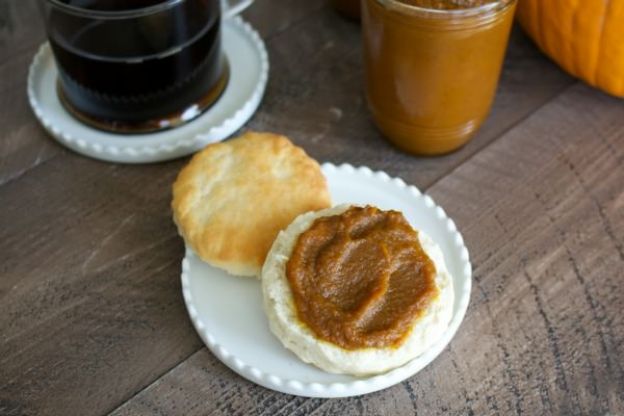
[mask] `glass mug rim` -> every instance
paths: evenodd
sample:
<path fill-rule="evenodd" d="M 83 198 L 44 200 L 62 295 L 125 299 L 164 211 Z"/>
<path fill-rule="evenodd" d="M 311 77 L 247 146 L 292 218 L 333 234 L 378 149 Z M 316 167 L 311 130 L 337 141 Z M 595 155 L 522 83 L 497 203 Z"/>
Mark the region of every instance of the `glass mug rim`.
<path fill-rule="evenodd" d="M 488 3 L 477 7 L 462 9 L 434 9 L 408 4 L 399 0 L 375 0 L 384 7 L 391 9 L 402 14 L 420 16 L 429 18 L 450 19 L 469 17 L 473 17 L 481 15 L 499 12 L 508 8 L 514 4 L 517 0 L 500 0 L 492 3 Z"/>
<path fill-rule="evenodd" d="M 182 3 L 186 2 L 186 0 L 167 0 L 157 4 L 149 6 L 133 9 L 117 11 L 105 10 L 96 10 L 75 6 L 62 2 L 59 0 L 44 0 L 53 7 L 64 12 L 81 17 L 90 18 L 115 20 L 116 19 L 125 19 L 141 17 L 166 11 Z"/>

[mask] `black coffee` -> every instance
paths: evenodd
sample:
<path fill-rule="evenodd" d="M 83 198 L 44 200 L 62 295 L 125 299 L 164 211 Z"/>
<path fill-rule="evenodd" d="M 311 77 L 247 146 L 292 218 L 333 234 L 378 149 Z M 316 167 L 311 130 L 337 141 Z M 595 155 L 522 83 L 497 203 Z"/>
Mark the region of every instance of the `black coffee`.
<path fill-rule="evenodd" d="M 88 18 L 59 9 L 52 9 L 48 18 L 48 26 L 50 42 L 59 67 L 61 98 L 71 111 L 101 127 L 131 131 L 135 128 L 139 131 L 154 130 L 167 126 L 168 121 L 186 111 L 185 118 L 191 118 L 216 99 L 224 86 L 225 68 L 220 49 L 220 4 L 218 0 L 184 0 L 164 11 L 125 18 L 99 18 L 97 13 Z M 152 0 L 64 0 L 65 4 L 95 11 L 116 12 L 141 9 L 167 2 Z"/>

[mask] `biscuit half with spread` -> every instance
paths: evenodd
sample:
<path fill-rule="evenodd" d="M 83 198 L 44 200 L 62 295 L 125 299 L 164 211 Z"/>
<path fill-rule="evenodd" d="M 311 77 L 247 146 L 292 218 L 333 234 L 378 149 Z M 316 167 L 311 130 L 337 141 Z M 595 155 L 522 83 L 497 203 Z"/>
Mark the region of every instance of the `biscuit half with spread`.
<path fill-rule="evenodd" d="M 173 186 L 172 209 L 175 223 L 186 242 L 201 259 L 234 275 L 258 276 L 266 256 L 276 236 L 300 214 L 329 207 L 331 203 L 326 181 L 317 162 L 306 155 L 304 150 L 292 144 L 286 137 L 269 133 L 248 132 L 237 138 L 210 145 L 195 155 L 179 174 Z"/>
<path fill-rule="evenodd" d="M 283 344 L 305 362 L 313 364 L 328 372 L 364 375 L 381 373 L 400 366 L 417 357 L 438 341 L 447 328 L 452 316 L 454 296 L 452 278 L 447 270 L 441 249 L 426 234 L 414 230 L 399 211 L 381 211 L 374 207 L 342 205 L 301 215 L 285 230 L 278 235 L 265 262 L 262 273 L 263 299 L 271 330 Z"/>

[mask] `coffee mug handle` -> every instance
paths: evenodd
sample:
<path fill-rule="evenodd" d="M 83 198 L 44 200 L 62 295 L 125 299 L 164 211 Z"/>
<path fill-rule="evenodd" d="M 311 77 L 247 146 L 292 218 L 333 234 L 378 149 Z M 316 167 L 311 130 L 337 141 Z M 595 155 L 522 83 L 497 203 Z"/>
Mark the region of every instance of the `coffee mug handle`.
<path fill-rule="evenodd" d="M 222 0 L 221 5 L 222 3 L 223 17 L 226 18 L 230 18 L 240 13 L 241 12 L 253 3 L 253 0 Z"/>

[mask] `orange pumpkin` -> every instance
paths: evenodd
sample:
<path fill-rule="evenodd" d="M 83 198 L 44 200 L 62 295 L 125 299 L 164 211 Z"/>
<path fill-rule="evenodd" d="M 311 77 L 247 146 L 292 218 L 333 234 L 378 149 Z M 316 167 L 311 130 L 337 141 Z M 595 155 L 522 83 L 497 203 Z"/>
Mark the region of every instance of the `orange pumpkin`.
<path fill-rule="evenodd" d="M 594 86 L 616 96 L 624 97 L 624 0 L 519 0 L 517 11 L 517 19 L 528 35 L 535 41 L 539 48 L 568 72 Z"/>

